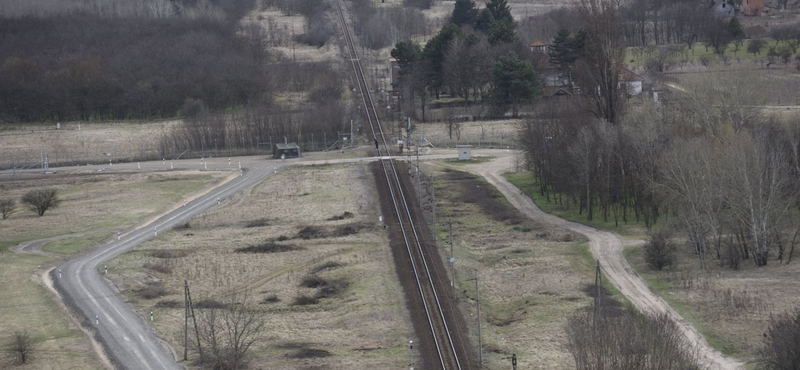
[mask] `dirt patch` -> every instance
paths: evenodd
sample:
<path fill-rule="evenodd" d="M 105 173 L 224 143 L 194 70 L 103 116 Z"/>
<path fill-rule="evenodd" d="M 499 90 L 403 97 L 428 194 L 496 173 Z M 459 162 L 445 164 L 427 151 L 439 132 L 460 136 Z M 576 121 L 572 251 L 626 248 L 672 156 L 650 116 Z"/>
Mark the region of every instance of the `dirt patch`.
<path fill-rule="evenodd" d="M 264 242 L 264 243 L 236 249 L 235 251 L 238 253 L 276 253 L 294 251 L 302 249 L 302 248 L 294 245 L 288 244 L 279 244 L 272 242 Z"/>

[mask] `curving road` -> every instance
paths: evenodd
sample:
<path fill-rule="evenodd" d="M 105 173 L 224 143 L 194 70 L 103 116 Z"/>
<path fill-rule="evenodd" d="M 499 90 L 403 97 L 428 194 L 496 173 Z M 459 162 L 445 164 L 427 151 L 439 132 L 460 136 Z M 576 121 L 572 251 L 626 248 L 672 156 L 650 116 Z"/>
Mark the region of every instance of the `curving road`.
<path fill-rule="evenodd" d="M 590 240 L 590 249 L 595 258 L 599 260 L 606 278 L 643 313 L 667 314 L 678 326 L 683 333 L 689 346 L 697 350 L 700 364 L 704 369 L 715 370 L 735 370 L 744 369 L 743 364 L 726 357 L 708 344 L 702 335 L 659 296 L 651 290 L 647 283 L 634 271 L 622 254 L 625 243 L 618 234 L 593 228 L 585 225 L 569 221 L 544 212 L 525 194 L 500 175 L 513 169 L 513 157 L 505 156 L 491 162 L 470 168 L 494 186 L 507 198 L 510 203 L 528 217 L 539 220 L 582 234 Z"/>
<path fill-rule="evenodd" d="M 122 236 L 120 240 L 99 247 L 81 255 L 53 269 L 51 276 L 64 301 L 85 320 L 84 325 L 93 328 L 96 337 L 103 345 L 107 355 L 116 367 L 128 369 L 178 369 L 182 368 L 161 343 L 145 321 L 124 301 L 122 297 L 101 278 L 101 270 L 104 263 L 154 237 L 156 233 L 168 230 L 217 205 L 217 200 L 229 198 L 240 191 L 251 188 L 266 178 L 277 169 L 275 165 L 245 168 L 242 176 L 238 176 L 181 207 L 170 212 L 149 224 Z"/>

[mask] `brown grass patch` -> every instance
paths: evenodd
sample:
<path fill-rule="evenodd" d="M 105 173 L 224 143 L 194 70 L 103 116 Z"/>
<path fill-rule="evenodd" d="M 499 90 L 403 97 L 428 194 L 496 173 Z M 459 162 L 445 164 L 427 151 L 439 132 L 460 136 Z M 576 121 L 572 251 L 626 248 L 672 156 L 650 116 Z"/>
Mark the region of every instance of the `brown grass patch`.
<path fill-rule="evenodd" d="M 148 300 L 155 299 L 169 294 L 166 288 L 159 282 L 155 282 L 153 283 L 149 283 L 144 287 L 135 292 L 138 298 Z"/>

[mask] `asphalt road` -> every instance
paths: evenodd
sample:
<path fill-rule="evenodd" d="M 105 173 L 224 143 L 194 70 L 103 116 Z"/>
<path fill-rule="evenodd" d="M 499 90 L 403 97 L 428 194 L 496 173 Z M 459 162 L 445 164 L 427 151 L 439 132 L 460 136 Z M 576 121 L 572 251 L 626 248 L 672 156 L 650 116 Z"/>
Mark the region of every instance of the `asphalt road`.
<path fill-rule="evenodd" d="M 273 162 L 270 165 L 246 168 L 241 176 L 237 177 L 202 196 L 174 210 L 143 227 L 122 236 L 120 240 L 99 247 L 81 255 L 55 268 L 52 273 L 54 284 L 62 295 L 64 301 L 85 319 L 85 325 L 93 327 L 97 338 L 103 345 L 107 355 L 117 368 L 134 369 L 181 369 L 172 354 L 160 342 L 147 324 L 123 299 L 101 276 L 104 263 L 156 236 L 156 230 L 160 233 L 168 230 L 217 205 L 217 199 L 226 199 L 243 190 L 249 189 L 269 176 L 280 163 Z"/>

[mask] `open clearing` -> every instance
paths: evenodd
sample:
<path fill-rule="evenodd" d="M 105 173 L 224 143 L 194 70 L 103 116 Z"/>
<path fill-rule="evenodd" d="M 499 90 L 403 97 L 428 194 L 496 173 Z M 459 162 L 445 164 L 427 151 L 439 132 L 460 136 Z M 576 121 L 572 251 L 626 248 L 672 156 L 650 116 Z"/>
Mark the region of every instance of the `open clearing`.
<path fill-rule="evenodd" d="M 186 195 L 222 178 L 225 172 L 174 171 L 149 174 L 127 173 L 87 173 L 75 175 L 48 175 L 46 185 L 60 188 L 63 201 L 60 207 L 48 210 L 42 218 L 33 212 L 20 207 L 6 220 L 0 220 L 0 297 L 4 303 L 0 305 L 0 340 L 6 340 L 5 334 L 18 330 L 27 330 L 41 343 L 32 363 L 20 369 L 97 369 L 103 367 L 85 336 L 66 315 L 61 306 L 41 283 L 40 274 L 43 268 L 66 256 L 83 250 L 95 242 L 113 235 L 115 230 L 122 230 L 148 215 L 158 211 L 168 204 L 176 202 Z M 19 197 L 26 191 L 43 186 L 42 176 L 26 175 L 0 180 L 0 192 L 4 196 Z M 87 233 L 82 237 L 51 242 L 42 248 L 48 255 L 13 253 L 9 248 L 21 242 L 73 233 Z"/>
<path fill-rule="evenodd" d="M 158 159 L 157 145 L 161 137 L 180 121 L 154 121 L 150 122 L 101 122 L 81 123 L 79 132 L 78 122 L 61 122 L 61 129 L 57 130 L 55 123 L 45 123 L 3 124 L 0 131 L 0 168 L 10 168 L 31 165 L 40 162 L 40 150 L 49 153 L 50 166 L 95 163 L 107 163 L 110 159 L 115 161 L 132 157 L 147 157 L 151 160 Z"/>
<path fill-rule="evenodd" d="M 379 223 L 374 184 L 364 164 L 298 167 L 279 172 L 252 190 L 178 228 L 162 234 L 109 263 L 109 278 L 144 317 L 153 309 L 155 316 L 154 328 L 173 348 L 183 349 L 183 283 L 188 279 L 195 308 L 225 299 L 228 292 L 246 292 L 266 319 L 264 338 L 254 346 L 250 363 L 253 368 L 288 369 L 306 368 L 355 369 L 398 368 L 407 366 L 408 318 L 388 248 L 385 233 Z M 192 349 L 189 360 L 197 357 Z"/>
<path fill-rule="evenodd" d="M 789 264 L 778 265 L 775 260 L 765 267 L 755 267 L 751 260 L 742 260 L 739 271 L 709 263 L 706 270 L 701 269 L 689 246 L 681 245 L 677 257 L 677 266 L 660 272 L 651 270 L 645 265 L 642 246 L 629 246 L 624 253 L 639 275 L 646 279 L 651 287 L 705 336 L 709 343 L 725 354 L 747 361 L 755 359 L 754 352 L 762 346 L 762 336 L 769 324 L 770 315 L 783 313 L 800 305 L 800 265 L 795 261 Z"/>
<path fill-rule="evenodd" d="M 484 366 L 489 369 L 509 369 L 511 353 L 517 354 L 520 368 L 535 369 L 573 369 L 575 365 L 566 348 L 564 325 L 568 316 L 591 305 L 592 299 L 586 292 L 594 282 L 594 263 L 585 240 L 578 235 L 562 229 L 532 221 L 512 207 L 496 189 L 478 176 L 460 170 L 471 165 L 455 167 L 448 161 L 433 163 L 424 167 L 428 175 L 433 173 L 438 217 L 436 226 L 439 251 L 444 260 L 450 259 L 450 250 L 446 242 L 450 220 L 453 228 L 457 295 L 461 309 L 465 314 L 473 342 L 477 347 L 477 330 L 474 276 L 479 275 L 484 355 Z M 423 199 L 423 208 L 431 209 L 430 197 Z M 423 190 L 428 186 L 428 180 L 423 180 Z"/>

